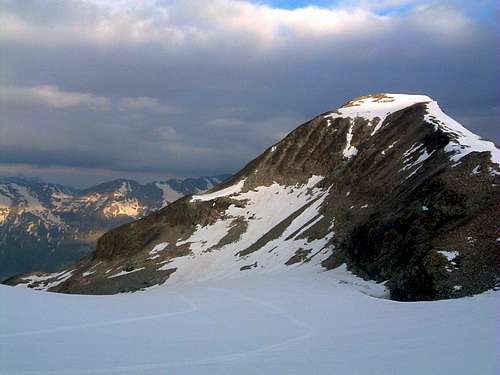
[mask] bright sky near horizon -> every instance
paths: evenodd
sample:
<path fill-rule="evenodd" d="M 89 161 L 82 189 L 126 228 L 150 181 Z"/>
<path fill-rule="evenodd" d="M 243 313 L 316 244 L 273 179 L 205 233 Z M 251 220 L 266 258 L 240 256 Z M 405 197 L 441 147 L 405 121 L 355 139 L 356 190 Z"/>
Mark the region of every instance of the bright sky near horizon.
<path fill-rule="evenodd" d="M 495 84 L 497 76 L 494 1 L 436 0 L 239 1 L 231 0 L 197 1 L 59 0 L 0 0 L 0 175 L 22 174 L 75 185 L 86 185 L 116 177 L 126 177 L 144 180 L 173 176 L 189 176 L 233 172 L 302 122 L 319 113 L 333 109 L 352 97 L 374 92 L 401 92 L 426 94 L 438 100 L 443 109 L 472 130 L 499 143 L 499 113 Z"/>

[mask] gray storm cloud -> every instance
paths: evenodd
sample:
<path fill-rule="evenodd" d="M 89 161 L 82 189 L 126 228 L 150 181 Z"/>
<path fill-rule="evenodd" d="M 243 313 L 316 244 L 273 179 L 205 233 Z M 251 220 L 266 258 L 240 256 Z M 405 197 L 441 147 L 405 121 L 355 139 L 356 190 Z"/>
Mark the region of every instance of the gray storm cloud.
<path fill-rule="evenodd" d="M 396 92 L 425 93 L 437 99 L 447 112 L 481 135 L 499 142 L 498 115 L 494 79 L 499 74 L 495 63 L 495 34 L 492 26 L 471 15 L 458 2 L 388 2 L 384 13 L 373 7 L 374 2 L 351 1 L 335 7 L 307 7 L 289 10 L 243 1 L 218 0 L 209 2 L 175 1 L 17 1 L 0 1 L 0 64 L 2 74 L 0 84 L 0 163 L 11 166 L 19 163 L 44 167 L 96 168 L 128 172 L 146 172 L 169 175 L 194 175 L 234 171 L 302 122 L 317 114 L 334 108 L 352 97 L 374 92 Z M 402 3 L 410 7 L 404 12 L 391 11 L 390 7 Z"/>

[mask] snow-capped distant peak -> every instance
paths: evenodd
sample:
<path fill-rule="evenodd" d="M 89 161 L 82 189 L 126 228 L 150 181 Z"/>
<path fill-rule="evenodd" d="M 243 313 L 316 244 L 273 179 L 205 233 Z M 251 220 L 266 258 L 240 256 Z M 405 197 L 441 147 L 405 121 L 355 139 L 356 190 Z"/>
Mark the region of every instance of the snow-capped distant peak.
<path fill-rule="evenodd" d="M 86 252 L 92 251 L 99 235 L 109 229 L 145 216 L 188 194 L 204 192 L 229 176 L 220 175 L 185 179 L 171 179 L 166 181 L 141 184 L 132 180 L 118 179 L 82 190 L 65 187 L 59 185 L 25 180 L 13 177 L 0 177 L 0 280 L 18 273 L 28 272 L 36 269 L 41 271 L 70 259 L 77 260 Z M 8 261 L 15 258 L 16 262 Z"/>

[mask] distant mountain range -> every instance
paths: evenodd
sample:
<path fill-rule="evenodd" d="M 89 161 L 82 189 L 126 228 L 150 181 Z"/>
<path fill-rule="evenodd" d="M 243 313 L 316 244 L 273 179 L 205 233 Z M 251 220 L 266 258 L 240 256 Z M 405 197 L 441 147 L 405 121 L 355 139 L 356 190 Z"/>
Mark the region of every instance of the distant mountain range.
<path fill-rule="evenodd" d="M 97 238 L 110 229 L 140 218 L 160 209 L 169 203 L 185 195 L 203 192 L 210 189 L 227 179 L 230 175 L 182 179 L 172 179 L 144 184 L 131 180 L 119 179 L 81 190 L 57 184 L 16 177 L 0 177 L 0 280 L 16 274 L 35 270 L 54 271 L 63 266 L 71 263 L 94 250 Z"/>

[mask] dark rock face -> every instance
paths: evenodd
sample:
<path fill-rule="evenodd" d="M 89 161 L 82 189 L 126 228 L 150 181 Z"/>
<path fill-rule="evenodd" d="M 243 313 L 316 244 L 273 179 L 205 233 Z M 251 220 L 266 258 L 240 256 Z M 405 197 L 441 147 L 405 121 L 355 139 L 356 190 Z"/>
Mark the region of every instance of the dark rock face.
<path fill-rule="evenodd" d="M 428 97 L 381 94 L 353 100 L 337 111 L 325 113 L 302 125 L 250 163 L 231 179 L 204 195 L 183 198 L 140 220 L 109 231 L 99 239 L 96 252 L 67 270 L 73 271 L 67 280 L 64 275 L 26 275 L 10 280 L 9 284 L 28 283 L 33 287 L 68 293 L 112 293 L 133 290 L 175 279 L 205 277 L 215 274 L 244 271 L 248 273 L 279 267 L 291 268 L 322 266 L 330 270 L 346 262 L 349 270 L 363 277 L 386 283 L 393 299 L 406 301 L 451 298 L 474 294 L 496 287 L 500 276 L 499 241 L 500 184 L 499 151 L 490 143 L 480 140 L 442 113 L 434 102 Z M 143 270 L 110 278 L 130 265 Z"/>
<path fill-rule="evenodd" d="M 115 180 L 83 190 L 79 190 L 59 185 L 12 177 L 0 179 L 0 280 L 13 275 L 34 270 L 43 271 L 54 271 L 75 262 L 95 249 L 96 240 L 109 229 L 131 222 L 159 209 L 183 195 L 205 191 L 230 177 L 229 174 L 195 179 L 173 179 L 163 182 L 155 182 L 143 185 L 131 180 Z"/>

